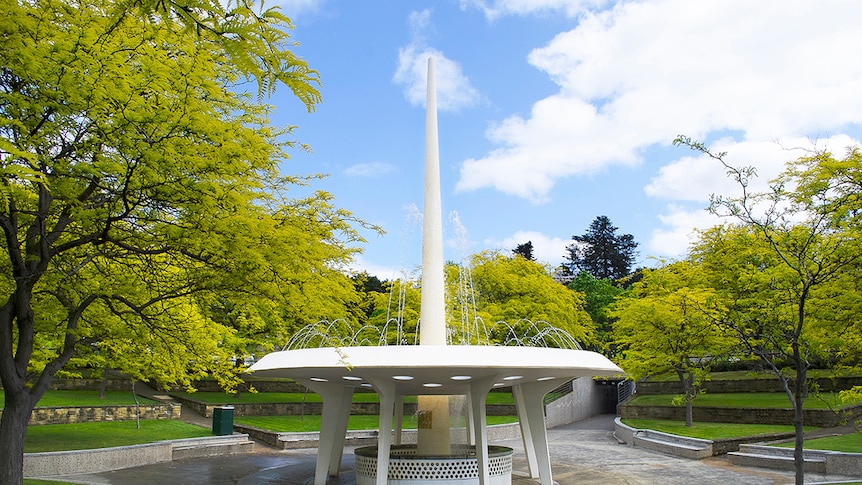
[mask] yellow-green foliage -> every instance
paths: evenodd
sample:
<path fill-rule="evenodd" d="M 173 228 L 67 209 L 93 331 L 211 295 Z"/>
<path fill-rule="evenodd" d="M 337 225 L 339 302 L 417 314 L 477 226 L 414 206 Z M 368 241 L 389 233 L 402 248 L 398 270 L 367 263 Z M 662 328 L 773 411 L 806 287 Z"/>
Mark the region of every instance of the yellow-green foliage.
<path fill-rule="evenodd" d="M 699 269 L 688 262 L 683 261 L 644 271 L 642 280 L 634 284 L 630 293 L 616 301 L 611 315 L 617 319 L 614 326 L 615 342 L 619 347 L 623 358 L 620 363 L 623 369 L 635 379 L 654 374 L 670 372 L 686 374 L 696 374 L 697 380 L 701 380 L 702 369 L 709 366 L 710 358 L 718 356 L 727 351 L 731 342 L 722 335 L 715 323 L 723 313 L 724 309 L 713 290 L 705 285 Z"/>
<path fill-rule="evenodd" d="M 550 269 L 536 262 L 520 257 L 511 257 L 496 253 L 482 253 L 474 256 L 472 263 L 472 279 L 477 307 L 481 312 L 486 324 L 491 326 L 498 321 L 504 321 L 514 326 L 521 320 L 528 320 L 534 323 L 545 322 L 568 333 L 583 346 L 593 342 L 595 338 L 595 330 L 592 320 L 585 310 L 585 302 L 583 294 L 569 289 L 554 280 Z"/>
<path fill-rule="evenodd" d="M 41 386 L 67 362 L 80 366 L 118 368 L 136 377 L 168 386 L 188 386 L 193 380 L 212 373 L 228 386 L 237 381 L 233 358 L 286 340 L 295 328 L 317 319 L 339 317 L 356 298 L 350 280 L 339 271 L 361 240 L 353 226 L 363 223 L 332 204 L 332 195 L 320 191 L 299 199 L 286 198 L 288 187 L 313 182 L 317 175 L 282 177 L 277 171 L 291 145 L 290 128 L 271 127 L 268 117 L 270 108 L 237 87 L 249 76 L 256 78 L 265 94 L 279 81 L 287 85 L 311 111 L 318 100 L 316 73 L 287 49 L 289 21 L 274 10 L 261 11 L 244 2 L 232 2 L 228 13 L 220 2 L 125 2 L 108 0 L 84 3 L 55 0 L 3 1 L 0 25 L 0 178 L 0 221 L 4 234 L 0 275 L 3 378 L 7 389 L 23 386 L 23 369 L 8 369 L 13 357 L 30 372 L 26 385 Z"/>

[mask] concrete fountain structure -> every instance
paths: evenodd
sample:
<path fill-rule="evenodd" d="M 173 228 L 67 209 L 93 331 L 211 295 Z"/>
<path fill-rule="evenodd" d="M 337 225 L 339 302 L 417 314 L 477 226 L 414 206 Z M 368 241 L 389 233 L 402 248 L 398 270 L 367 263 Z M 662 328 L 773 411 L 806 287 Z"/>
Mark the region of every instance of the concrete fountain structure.
<path fill-rule="evenodd" d="M 323 413 L 314 485 L 325 485 L 328 476 L 336 476 L 341 462 L 353 393 L 356 388 L 371 388 L 378 393 L 380 402 L 378 445 L 356 450 L 356 480 L 358 485 L 445 483 L 503 485 L 511 483 L 511 448 L 488 446 L 485 406 L 488 393 L 495 387 L 511 386 L 516 404 L 523 442 L 531 477 L 540 479 L 542 485 L 553 485 L 543 405 L 544 395 L 572 378 L 620 375 L 622 370 L 600 354 L 588 351 L 553 348 L 487 346 L 477 345 L 446 345 L 443 244 L 438 151 L 436 96 L 433 60 L 429 59 L 427 84 L 425 180 L 420 325 L 420 346 L 402 345 L 297 349 L 270 353 L 249 369 L 259 377 L 290 377 L 322 396 Z M 468 446 L 450 445 L 449 396 L 466 396 Z M 404 396 L 419 396 L 419 432 L 416 446 L 401 444 L 401 428 Z"/>

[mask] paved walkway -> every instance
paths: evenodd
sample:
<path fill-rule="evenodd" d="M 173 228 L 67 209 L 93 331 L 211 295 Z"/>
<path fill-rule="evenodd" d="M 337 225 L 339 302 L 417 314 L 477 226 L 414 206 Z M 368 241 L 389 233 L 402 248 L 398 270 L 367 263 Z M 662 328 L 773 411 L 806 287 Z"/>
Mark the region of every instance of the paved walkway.
<path fill-rule="evenodd" d="M 724 457 L 717 457 L 696 461 L 656 453 L 618 443 L 613 436 L 613 416 L 605 415 L 549 430 L 549 437 L 554 478 L 560 485 L 590 484 L 661 485 L 716 484 L 793 484 L 793 473 L 741 467 L 730 465 Z M 64 477 L 67 481 L 91 485 L 149 485 L 153 484 L 202 485 L 247 485 L 286 484 L 308 485 L 313 483 L 316 450 L 276 450 L 256 443 L 256 451 L 250 454 L 186 460 L 97 474 Z M 515 448 L 513 485 L 529 485 L 535 482 L 525 477 L 527 469 L 521 440 L 507 440 L 494 443 Z M 340 476 L 329 481 L 329 485 L 353 485 L 355 481 L 353 472 L 354 460 L 352 448 L 346 448 L 342 463 Z M 806 483 L 847 480 L 849 477 L 830 477 L 808 473 Z"/>

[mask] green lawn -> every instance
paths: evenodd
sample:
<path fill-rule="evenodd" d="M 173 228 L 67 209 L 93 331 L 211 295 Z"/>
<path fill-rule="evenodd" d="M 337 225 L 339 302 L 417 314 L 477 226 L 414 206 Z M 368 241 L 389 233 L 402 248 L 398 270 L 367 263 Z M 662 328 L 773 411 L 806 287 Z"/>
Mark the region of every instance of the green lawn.
<path fill-rule="evenodd" d="M 706 393 L 699 395 L 692 404 L 697 407 L 761 408 L 791 408 L 791 404 L 785 393 Z M 817 395 L 813 394 L 804 401 L 804 409 L 822 409 L 837 408 L 855 403 L 843 403 L 838 397 L 838 393 L 824 393 Z M 664 394 L 662 395 L 645 395 L 634 398 L 629 404 L 643 406 L 671 406 L 675 395 Z"/>
<path fill-rule="evenodd" d="M 187 398 L 210 404 L 234 404 L 257 403 L 280 403 L 309 402 L 321 402 L 321 397 L 315 393 L 292 393 L 262 392 L 256 393 L 244 392 L 238 397 L 221 392 L 196 392 L 192 393 L 178 392 L 171 392 L 174 396 Z M 490 392 L 486 400 L 487 404 L 515 404 L 511 392 Z M 380 401 L 376 393 L 363 392 L 353 394 L 353 402 L 360 403 L 375 403 Z M 416 402 L 416 396 L 406 396 L 405 402 Z"/>
<path fill-rule="evenodd" d="M 135 398 L 130 391 L 107 391 L 104 398 L 99 398 L 99 391 L 73 390 L 48 390 L 36 405 L 40 407 L 86 406 L 135 405 Z M 153 404 L 155 401 L 139 396 L 137 401 L 141 404 Z M 3 403 L 4 392 L 0 389 L 0 403 Z"/>
<path fill-rule="evenodd" d="M 141 420 L 141 429 L 136 429 L 136 421 L 121 421 L 28 426 L 25 441 L 25 453 L 101 448 L 139 444 L 164 440 L 210 436 L 211 430 L 176 420 Z"/>
<path fill-rule="evenodd" d="M 813 439 L 804 441 L 804 448 L 809 449 L 854 453 L 862 453 L 862 431 L 850 434 Z M 776 446 L 787 447 L 794 447 L 794 443 L 783 443 Z"/>
<path fill-rule="evenodd" d="M 639 429 L 648 429 L 678 435 L 711 440 L 744 437 L 771 433 L 794 432 L 793 426 L 783 425 L 743 424 L 728 423 L 696 422 L 690 427 L 686 427 L 684 421 L 637 419 L 623 419 L 623 424 Z M 817 428 L 811 427 L 805 427 L 806 430 L 812 430 Z"/>
<path fill-rule="evenodd" d="M 25 478 L 22 485 L 76 485 L 72 482 L 68 482 L 51 480 L 43 480 L 39 479 Z"/>
<path fill-rule="evenodd" d="M 774 373 L 763 371 L 725 371 L 723 372 L 711 372 L 709 375 L 710 380 L 714 381 L 723 380 L 740 380 L 763 379 L 769 379 L 778 380 Z M 807 373 L 807 377 L 811 379 L 854 376 L 860 375 L 857 370 L 810 369 Z M 648 377 L 648 381 L 661 382 L 678 382 L 680 378 L 675 374 L 666 374 Z M 791 373 L 787 373 L 788 377 L 793 375 Z"/>
<path fill-rule="evenodd" d="M 234 421 L 237 424 L 242 424 L 276 432 L 312 432 L 321 430 L 321 415 L 309 415 L 304 417 L 296 416 L 252 416 L 236 417 Z M 379 417 L 372 415 L 350 415 L 347 429 L 354 430 L 378 430 Z M 517 418 L 513 416 L 487 416 L 487 421 L 489 425 L 517 422 Z M 416 429 L 417 425 L 414 416 L 405 416 L 404 423 L 404 429 Z M 462 420 L 460 426 L 464 425 Z"/>

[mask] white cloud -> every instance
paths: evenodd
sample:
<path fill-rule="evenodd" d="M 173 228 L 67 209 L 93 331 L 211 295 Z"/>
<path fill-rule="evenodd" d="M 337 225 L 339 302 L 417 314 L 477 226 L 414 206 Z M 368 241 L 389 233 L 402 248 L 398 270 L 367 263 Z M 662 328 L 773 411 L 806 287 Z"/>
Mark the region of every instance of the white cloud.
<path fill-rule="evenodd" d="M 391 164 L 380 162 L 370 162 L 368 163 L 363 163 L 355 164 L 347 168 L 342 173 L 351 177 L 371 177 L 389 173 L 395 170 L 395 167 Z"/>
<path fill-rule="evenodd" d="M 317 12 L 323 6 L 324 2 L 320 0 L 274 0 L 276 1 L 266 3 L 265 7 L 268 8 L 271 6 L 279 6 L 284 14 L 289 18 L 294 19 L 303 15 Z"/>
<path fill-rule="evenodd" d="M 649 256 L 669 258 L 673 259 L 687 254 L 689 247 L 695 240 L 697 230 L 711 227 L 721 223 L 721 219 L 708 213 L 704 208 L 688 208 L 675 204 L 670 204 L 667 208 L 667 213 L 659 215 L 659 219 L 666 227 L 653 230 L 647 246 L 647 252 Z"/>
<path fill-rule="evenodd" d="M 512 116 L 490 127 L 486 136 L 499 146 L 485 156 L 464 161 L 457 188 L 463 192 L 488 187 L 539 203 L 546 202 L 555 183 L 561 178 L 595 173 L 613 166 L 631 166 L 641 162 L 641 153 L 651 145 L 667 145 L 679 133 L 705 140 L 720 133 L 739 133 L 737 142 L 760 146 L 779 140 L 844 132 L 862 125 L 862 58 L 856 50 L 862 39 L 857 19 L 862 15 L 862 3 L 839 0 L 811 1 L 685 0 L 621 2 L 609 10 L 582 13 L 577 28 L 560 34 L 528 56 L 530 63 L 547 74 L 559 87 L 559 92 L 535 103 L 528 117 Z M 527 12 L 520 2 L 502 1 L 492 4 L 500 12 L 521 14 Z M 536 5 L 567 11 L 561 2 L 544 1 Z M 672 167 L 658 177 L 671 178 Z M 697 194 L 678 194 L 689 200 Z"/>
<path fill-rule="evenodd" d="M 512 15 L 545 14 L 555 12 L 561 12 L 571 17 L 578 15 L 584 8 L 607 4 L 608 0 L 495 0 L 491 1 L 481 0 L 461 0 L 461 8 L 476 8 L 482 11 L 490 21 L 502 16 Z"/>
<path fill-rule="evenodd" d="M 531 242 L 533 246 L 533 253 L 534 257 L 537 261 L 550 264 L 555 266 L 563 262 L 566 246 L 572 243 L 572 239 L 565 239 L 548 236 L 542 233 L 534 231 L 525 231 L 521 230 L 502 240 L 487 240 L 483 243 L 486 247 L 490 247 L 505 251 L 511 251 L 519 245 L 527 242 Z"/>
<path fill-rule="evenodd" d="M 661 167 L 658 173 L 644 189 L 646 194 L 656 198 L 704 203 L 709 201 L 709 195 L 714 194 L 732 196 L 738 193 L 739 187 L 731 177 L 727 176 L 727 171 L 720 162 L 698 152 L 691 151 L 692 155 L 683 157 Z M 725 161 L 734 167 L 754 166 L 759 176 L 751 181 L 750 189 L 758 192 L 767 190 L 769 181 L 775 178 L 784 168 L 786 162 L 804 155 L 802 147 L 809 149 L 815 148 L 810 140 L 803 138 L 791 138 L 779 141 L 738 141 L 726 138 L 711 144 L 710 149 L 713 153 L 726 152 Z"/>
<path fill-rule="evenodd" d="M 365 259 L 361 256 L 357 256 L 352 263 L 348 265 L 349 271 L 357 273 L 365 271 L 370 275 L 375 276 L 381 280 L 392 280 L 404 277 L 404 270 L 396 267 L 375 264 Z"/>
<path fill-rule="evenodd" d="M 399 49 L 398 65 L 392 81 L 403 88 L 405 97 L 411 105 L 424 107 L 427 95 L 427 67 L 429 58 L 434 58 L 438 110 L 456 112 L 463 108 L 474 106 L 482 101 L 482 96 L 471 84 L 458 63 L 448 58 L 440 51 L 428 46 L 425 33 L 430 27 L 430 10 L 414 12 L 410 15 L 411 41 L 408 45 Z"/>
<path fill-rule="evenodd" d="M 694 209 L 675 203 L 669 203 L 666 213 L 658 217 L 664 227 L 654 230 L 648 243 L 649 254 L 657 256 L 678 257 L 686 253 L 696 231 L 706 229 L 720 223 L 729 221 L 710 214 L 704 210 L 711 194 L 737 198 L 741 195 L 740 188 L 727 174 L 721 163 L 704 155 L 685 156 L 662 167 L 659 172 L 644 189 L 647 194 L 653 197 L 675 201 L 691 202 Z M 845 147 L 859 145 L 859 141 L 843 134 L 821 140 L 793 137 L 777 141 L 739 142 L 729 139 L 720 140 L 710 146 L 712 153 L 728 152 L 724 160 L 734 167 L 753 166 L 757 171 L 757 177 L 751 180 L 749 187 L 750 192 L 764 192 L 769 190 L 769 182 L 783 171 L 787 162 L 808 154 L 813 150 L 828 150 L 839 156 L 843 156 Z"/>

